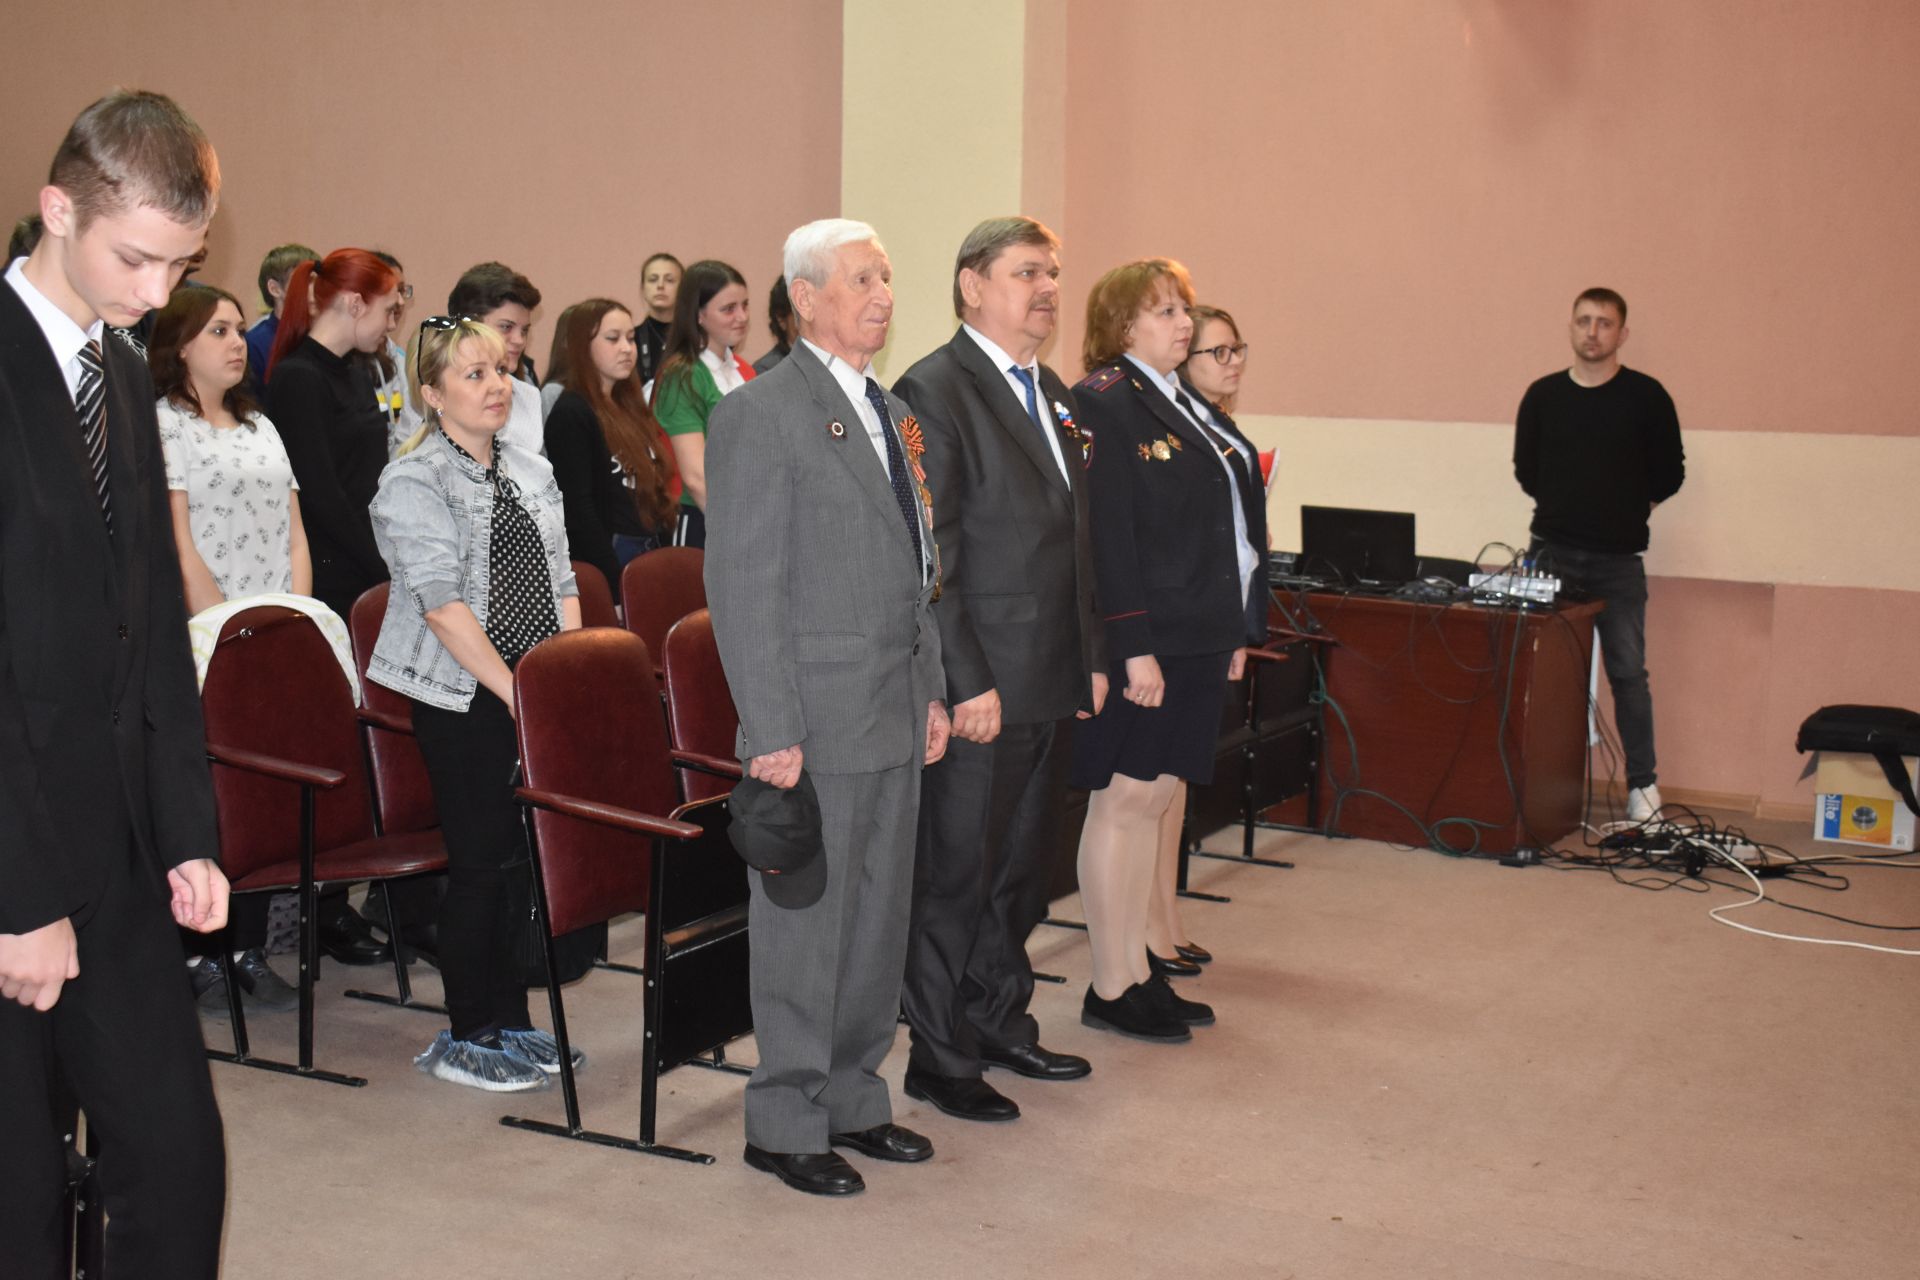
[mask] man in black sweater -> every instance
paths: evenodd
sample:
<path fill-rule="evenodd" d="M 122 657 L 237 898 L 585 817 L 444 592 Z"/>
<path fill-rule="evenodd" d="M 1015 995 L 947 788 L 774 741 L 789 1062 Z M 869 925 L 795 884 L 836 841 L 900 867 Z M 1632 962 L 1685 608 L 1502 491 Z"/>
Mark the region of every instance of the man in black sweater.
<path fill-rule="evenodd" d="M 1516 478 L 1536 504 L 1531 526 L 1534 556 L 1567 587 L 1608 601 L 1597 625 L 1627 771 L 1629 819 L 1643 822 L 1659 810 L 1652 708 L 1645 661 L 1646 578 L 1640 554 L 1648 548 L 1650 512 L 1680 489 L 1684 479 L 1684 459 L 1675 404 L 1658 380 L 1620 365 L 1618 352 L 1627 337 L 1625 300 L 1613 290 L 1593 287 L 1576 298 L 1570 329 L 1575 362 L 1571 368 L 1542 377 L 1527 389 L 1517 415 L 1514 460 Z"/>

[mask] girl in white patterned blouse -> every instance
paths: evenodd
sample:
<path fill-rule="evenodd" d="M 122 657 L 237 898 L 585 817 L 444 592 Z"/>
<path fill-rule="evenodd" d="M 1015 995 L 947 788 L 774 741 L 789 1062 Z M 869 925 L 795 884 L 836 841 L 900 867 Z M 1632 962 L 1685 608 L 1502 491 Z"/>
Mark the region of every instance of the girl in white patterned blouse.
<path fill-rule="evenodd" d="M 240 306 L 230 294 L 208 285 L 181 286 L 158 314 L 148 355 L 159 397 L 157 411 L 176 541 L 188 609 L 193 614 L 231 598 L 268 592 L 311 593 L 311 569 L 292 468 L 278 433 L 251 397 L 246 384 L 246 348 Z"/>

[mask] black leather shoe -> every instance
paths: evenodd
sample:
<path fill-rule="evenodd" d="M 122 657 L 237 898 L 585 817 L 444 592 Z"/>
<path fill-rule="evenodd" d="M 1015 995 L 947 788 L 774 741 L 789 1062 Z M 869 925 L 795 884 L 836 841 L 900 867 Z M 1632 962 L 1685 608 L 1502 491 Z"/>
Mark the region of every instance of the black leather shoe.
<path fill-rule="evenodd" d="M 1180 957 L 1164 958 L 1153 953 L 1149 947 L 1147 951 L 1151 974 L 1155 976 L 1182 977 L 1190 977 L 1199 976 L 1201 969 L 1198 963 Z"/>
<path fill-rule="evenodd" d="M 1164 1012 L 1157 997 L 1150 994 L 1145 984 L 1133 984 L 1115 1000 L 1103 1000 L 1089 986 L 1083 1003 L 1082 1024 L 1139 1039 L 1158 1042 L 1175 1043 L 1191 1040 L 1191 1034 L 1186 1025 Z"/>
<path fill-rule="evenodd" d="M 864 1190 L 864 1181 L 857 1170 L 836 1153 L 792 1154 L 768 1152 L 749 1143 L 744 1147 L 744 1161 L 750 1167 L 771 1173 L 789 1186 L 809 1194 L 825 1196 L 851 1195 Z"/>
<path fill-rule="evenodd" d="M 1034 1043 L 1008 1048 L 981 1047 L 980 1054 L 982 1061 L 1027 1077 L 1042 1080 L 1068 1080 L 1086 1077 L 1091 1073 L 1091 1066 L 1087 1059 L 1069 1054 L 1052 1052 Z"/>
<path fill-rule="evenodd" d="M 1144 986 L 1160 1009 L 1168 1016 L 1186 1025 L 1212 1025 L 1215 1021 L 1215 1015 L 1210 1005 L 1185 999 L 1178 995 L 1165 977 L 1157 975 Z"/>
<path fill-rule="evenodd" d="M 1179 957 L 1197 964 L 1204 965 L 1212 962 L 1213 958 L 1212 954 L 1204 948 L 1190 942 L 1186 944 L 1176 944 L 1176 952 Z"/>
<path fill-rule="evenodd" d="M 238 980 L 246 1007 L 278 1012 L 297 1007 L 299 1000 L 298 989 L 284 981 L 269 965 L 262 949 L 249 949 L 228 965 L 229 980 Z"/>
<path fill-rule="evenodd" d="M 909 1097 L 928 1102 L 945 1114 L 963 1119 L 987 1122 L 1009 1121 L 1020 1117 L 1019 1106 L 979 1078 L 954 1077 L 918 1071 L 909 1066 L 905 1077 L 904 1091 Z"/>
<path fill-rule="evenodd" d="M 221 953 L 200 958 L 198 963 L 189 967 L 191 985 L 198 1007 L 209 1012 L 224 1015 L 229 1013 L 225 956 Z"/>
<path fill-rule="evenodd" d="M 829 1135 L 830 1145 L 848 1147 L 876 1159 L 900 1163 L 920 1162 L 931 1158 L 934 1153 L 933 1144 L 926 1137 L 897 1124 L 885 1123 L 862 1130 Z"/>
<path fill-rule="evenodd" d="M 325 954 L 343 965 L 364 966 L 388 962 L 390 955 L 388 945 L 377 936 L 371 923 L 349 908 L 319 923 L 319 945 Z"/>

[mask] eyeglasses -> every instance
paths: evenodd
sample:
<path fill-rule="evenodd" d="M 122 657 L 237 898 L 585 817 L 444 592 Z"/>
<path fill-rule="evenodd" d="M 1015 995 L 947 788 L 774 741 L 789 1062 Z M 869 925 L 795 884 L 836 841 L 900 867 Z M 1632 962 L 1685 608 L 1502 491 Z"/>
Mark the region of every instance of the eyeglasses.
<path fill-rule="evenodd" d="M 401 298 L 405 303 L 410 304 L 414 299 L 414 287 L 409 283 L 402 282 L 398 287 L 398 292 Z"/>
<path fill-rule="evenodd" d="M 1219 364 L 1226 365 L 1237 359 L 1244 360 L 1250 345 L 1243 342 L 1236 344 L 1222 344 L 1192 352 L 1192 356 L 1209 355 Z"/>

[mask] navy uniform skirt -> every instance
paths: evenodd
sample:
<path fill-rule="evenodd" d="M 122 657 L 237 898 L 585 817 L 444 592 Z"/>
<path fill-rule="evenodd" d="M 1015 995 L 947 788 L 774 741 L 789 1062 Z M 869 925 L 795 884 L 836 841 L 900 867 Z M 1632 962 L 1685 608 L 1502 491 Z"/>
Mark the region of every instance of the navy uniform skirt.
<path fill-rule="evenodd" d="M 1161 706 L 1145 708 L 1123 697 L 1126 684 L 1125 660 L 1115 660 L 1109 667 L 1110 688 L 1101 714 L 1076 725 L 1070 786 L 1087 790 L 1103 789 L 1116 773 L 1146 782 L 1168 774 L 1197 785 L 1211 783 L 1222 716 L 1229 688 L 1228 674 L 1234 650 L 1213 654 L 1158 657 L 1166 687 Z"/>

